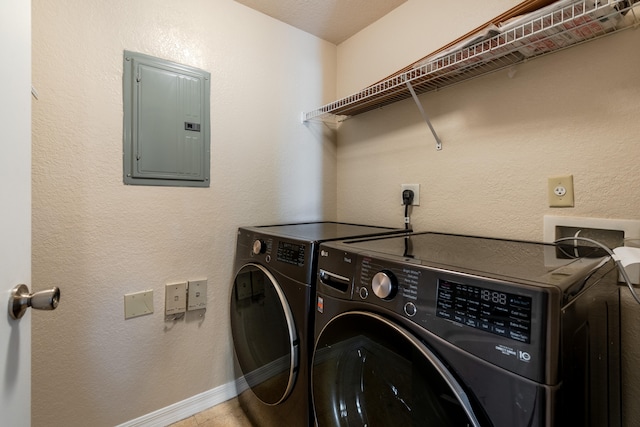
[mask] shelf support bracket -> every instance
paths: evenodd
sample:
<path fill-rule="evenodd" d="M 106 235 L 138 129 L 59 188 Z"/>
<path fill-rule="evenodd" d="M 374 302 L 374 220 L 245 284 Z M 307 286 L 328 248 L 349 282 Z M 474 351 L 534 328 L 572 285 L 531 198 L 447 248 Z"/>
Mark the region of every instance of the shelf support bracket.
<path fill-rule="evenodd" d="M 423 108 L 421 103 L 416 94 L 410 82 L 406 80 L 406 84 L 415 102 L 420 113 L 427 124 L 433 135 L 436 141 L 436 150 L 442 150 L 442 143 Z"/>

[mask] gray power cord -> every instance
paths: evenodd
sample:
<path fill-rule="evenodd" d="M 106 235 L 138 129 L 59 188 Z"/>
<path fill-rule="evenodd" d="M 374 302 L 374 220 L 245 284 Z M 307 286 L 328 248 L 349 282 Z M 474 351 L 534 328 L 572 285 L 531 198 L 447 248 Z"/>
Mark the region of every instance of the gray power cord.
<path fill-rule="evenodd" d="M 618 270 L 622 276 L 628 287 L 633 297 L 638 304 L 640 304 L 640 298 L 637 294 L 626 271 L 619 258 L 610 248 L 603 244 L 595 240 L 583 237 L 576 236 L 572 237 L 561 238 L 554 241 L 554 244 L 558 244 L 559 242 L 572 241 L 576 241 L 576 240 L 588 242 L 597 246 L 601 248 L 607 252 L 614 262 Z"/>

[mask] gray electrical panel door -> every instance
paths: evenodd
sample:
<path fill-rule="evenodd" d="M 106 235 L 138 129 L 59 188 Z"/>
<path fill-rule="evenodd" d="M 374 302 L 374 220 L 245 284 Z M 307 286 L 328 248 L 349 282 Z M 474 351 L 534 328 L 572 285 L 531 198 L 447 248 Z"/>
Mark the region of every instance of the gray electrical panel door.
<path fill-rule="evenodd" d="M 124 184 L 171 186 L 187 186 L 208 187 L 210 175 L 210 128 L 209 123 L 210 73 L 199 69 L 132 52 L 124 51 Z"/>

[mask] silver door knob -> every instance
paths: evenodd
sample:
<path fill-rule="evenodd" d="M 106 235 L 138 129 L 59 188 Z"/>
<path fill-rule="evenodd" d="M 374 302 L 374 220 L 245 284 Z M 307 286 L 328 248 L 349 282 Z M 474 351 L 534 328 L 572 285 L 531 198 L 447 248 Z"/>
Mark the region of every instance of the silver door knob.
<path fill-rule="evenodd" d="M 60 291 L 58 287 L 56 287 L 31 294 L 28 288 L 25 284 L 20 284 L 11 291 L 11 295 L 9 299 L 9 314 L 14 319 L 19 319 L 23 317 L 28 307 L 41 310 L 54 310 L 58 305 L 60 298 Z"/>

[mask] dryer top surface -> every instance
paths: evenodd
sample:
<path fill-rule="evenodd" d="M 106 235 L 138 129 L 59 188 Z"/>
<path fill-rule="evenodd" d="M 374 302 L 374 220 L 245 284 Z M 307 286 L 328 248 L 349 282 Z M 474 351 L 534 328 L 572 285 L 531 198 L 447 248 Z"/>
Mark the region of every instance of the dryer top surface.
<path fill-rule="evenodd" d="M 243 229 L 255 232 L 283 238 L 289 238 L 309 242 L 321 242 L 379 235 L 404 232 L 404 229 L 356 224 L 336 222 L 322 221 L 320 222 L 314 222 L 287 224 L 274 225 L 250 227 L 242 227 Z"/>
<path fill-rule="evenodd" d="M 565 290 L 577 282 L 582 280 L 594 270 L 605 263 L 608 258 L 601 256 L 598 248 L 580 246 L 576 248 L 542 243 L 436 233 L 415 233 L 406 238 L 402 236 L 392 236 L 353 240 L 337 243 L 339 248 L 381 259 L 398 260 L 412 264 L 428 265 L 476 275 L 494 277 L 510 280 L 531 282 L 558 287 Z"/>

